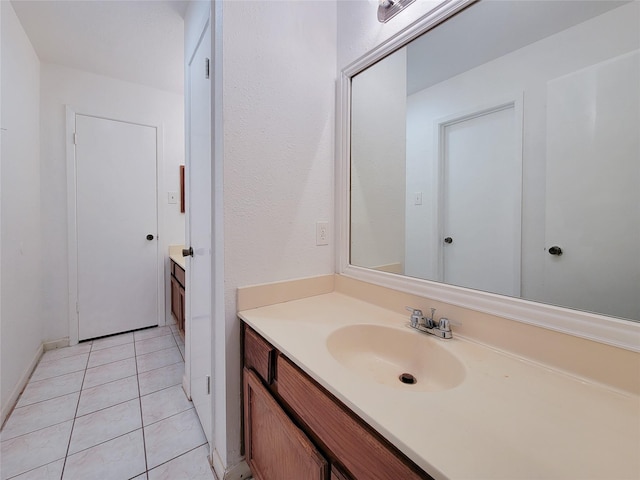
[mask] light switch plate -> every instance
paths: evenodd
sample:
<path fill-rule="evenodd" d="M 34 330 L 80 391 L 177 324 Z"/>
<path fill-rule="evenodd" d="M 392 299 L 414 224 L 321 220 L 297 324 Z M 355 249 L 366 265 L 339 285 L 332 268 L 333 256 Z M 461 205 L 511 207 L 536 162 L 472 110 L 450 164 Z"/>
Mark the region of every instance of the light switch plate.
<path fill-rule="evenodd" d="M 178 194 L 177 192 L 168 192 L 168 203 L 171 204 L 177 204 Z"/>
<path fill-rule="evenodd" d="M 327 221 L 317 221 L 316 224 L 316 246 L 328 245 L 329 242 L 328 223 Z"/>

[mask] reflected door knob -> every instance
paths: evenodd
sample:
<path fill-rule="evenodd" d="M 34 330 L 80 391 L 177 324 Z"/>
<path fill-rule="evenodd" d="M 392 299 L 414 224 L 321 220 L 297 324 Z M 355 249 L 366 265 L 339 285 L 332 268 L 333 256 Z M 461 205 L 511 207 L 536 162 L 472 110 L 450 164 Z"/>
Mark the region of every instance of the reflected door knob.
<path fill-rule="evenodd" d="M 553 246 L 549 248 L 548 251 L 549 254 L 558 256 L 562 255 L 563 251 L 562 250 L 559 246 Z"/>
<path fill-rule="evenodd" d="M 152 241 L 154 239 L 154 235 L 152 234 L 148 234 L 146 237 L 146 238 L 148 241 Z"/>
<path fill-rule="evenodd" d="M 187 249 L 182 249 L 182 255 L 183 257 L 192 256 L 192 258 L 194 254 L 192 246 Z"/>
<path fill-rule="evenodd" d="M 449 244 L 453 243 L 453 241 L 452 237 L 446 237 L 444 240 L 445 243 Z"/>

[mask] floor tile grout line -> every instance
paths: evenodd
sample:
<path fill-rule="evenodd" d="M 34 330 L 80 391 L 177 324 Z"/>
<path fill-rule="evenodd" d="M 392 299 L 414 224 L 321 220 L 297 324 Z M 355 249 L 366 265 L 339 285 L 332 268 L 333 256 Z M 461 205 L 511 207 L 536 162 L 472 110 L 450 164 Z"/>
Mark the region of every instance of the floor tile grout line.
<path fill-rule="evenodd" d="M 87 362 L 85 366 L 83 378 L 81 384 L 80 394 L 79 394 L 72 424 L 66 451 L 60 476 L 61 480 L 64 478 L 64 473 L 71 443 L 73 437 L 73 433 L 77 414 L 82 394 L 82 388 L 84 384 L 86 377 L 90 355 L 93 350 L 93 340 L 91 346 L 89 350 L 89 354 L 87 357 Z"/>
<path fill-rule="evenodd" d="M 35 430 L 23 433 L 14 437 L 3 439 L 2 438 L 1 443 L 9 442 L 24 436 L 39 432 L 45 429 L 59 425 L 70 421 L 74 419 L 70 418 L 65 420 L 49 425 L 45 427 L 39 428 Z"/>
<path fill-rule="evenodd" d="M 203 446 L 203 445 L 207 445 L 207 444 L 206 440 L 205 442 L 189 450 L 169 459 L 162 463 L 155 466 L 146 472 L 148 474 L 150 471 L 155 469 L 185 455 Z"/>
<path fill-rule="evenodd" d="M 140 411 L 141 431 L 142 435 L 145 466 L 144 473 L 148 472 L 148 462 L 147 455 L 146 440 L 144 428 L 144 423 L 142 405 L 139 376 L 138 370 L 137 359 L 137 351 L 134 337 L 134 351 L 135 359 L 136 378 L 137 382 L 139 407 Z"/>
<path fill-rule="evenodd" d="M 57 361 L 63 360 L 74 357 L 82 355 L 89 353 L 90 352 L 84 352 L 76 353 L 69 355 L 61 357 L 49 359 L 50 358 L 45 358 L 45 355 L 49 352 L 53 352 L 57 350 L 61 350 L 63 348 L 74 348 L 72 347 L 62 347 L 59 349 L 49 350 L 44 352 L 42 356 L 38 361 L 38 365 L 43 364 L 51 363 Z"/>
<path fill-rule="evenodd" d="M 67 456 L 72 456 L 90 449 L 107 443 L 109 442 L 128 435 L 142 429 L 142 427 L 140 427 L 118 435 L 112 438 L 110 438 L 106 440 L 101 441 L 90 446 L 69 454 Z"/>
<path fill-rule="evenodd" d="M 176 346 L 171 346 L 169 347 L 168 347 L 153 351 L 148 353 L 144 353 L 136 356 L 136 358 L 138 358 L 153 354 L 159 352 L 166 350 L 169 350 L 175 348 L 179 348 Z"/>
<path fill-rule="evenodd" d="M 191 407 L 188 408 L 179 412 L 174 413 L 168 416 L 150 423 L 145 425 L 143 423 L 143 428 L 148 427 L 152 425 L 154 425 L 160 422 L 176 416 L 184 413 L 195 408 L 192 404 Z"/>
<path fill-rule="evenodd" d="M 59 461 L 64 459 L 64 457 L 60 458 L 52 461 L 40 466 L 36 467 L 30 469 L 7 478 L 7 480 L 13 480 L 23 475 L 43 467 Z"/>
<path fill-rule="evenodd" d="M 159 350 L 155 350 L 152 352 L 147 353 L 143 353 L 137 356 L 136 359 L 136 360 L 139 358 L 145 357 L 148 355 L 153 355 L 154 353 L 163 352 L 166 350 L 171 350 L 175 348 L 179 353 L 180 351 L 181 350 L 177 347 L 166 347 L 168 348 L 163 348 Z M 163 367 L 159 367 L 157 368 L 161 368 Z M 174 362 L 177 363 L 179 362 Z M 145 372 L 140 372 L 143 373 Z"/>
<path fill-rule="evenodd" d="M 94 366 L 89 367 L 86 369 L 90 369 L 97 368 L 102 366 L 107 365 L 121 361 L 126 360 L 130 358 L 135 358 L 135 356 L 129 356 L 127 357 L 118 359 L 106 362 L 102 364 Z"/>
<path fill-rule="evenodd" d="M 181 386 L 181 384 L 179 383 L 175 383 L 177 384 L 170 385 L 154 391 L 152 392 L 147 393 L 143 395 L 140 395 L 141 398 L 144 397 L 172 388 L 176 387 L 177 386 Z M 187 400 L 191 402 L 191 400 L 188 400 L 187 398 Z M 184 389 L 183 392 L 184 394 Z M 185 396 L 186 398 L 186 393 Z"/>
<path fill-rule="evenodd" d="M 46 401 L 53 400 L 59 398 L 76 393 L 81 392 L 81 390 L 75 390 L 73 391 L 53 396 L 38 401 L 23 405 L 18 405 L 16 402 L 16 405 L 12 411 L 11 413 L 12 413 L 17 410 L 27 407 L 31 407 L 31 406 L 46 402 Z M 78 372 L 74 372 L 72 373 L 76 373 Z"/>
<path fill-rule="evenodd" d="M 109 349 L 109 348 L 120 347 L 126 345 L 132 344 L 134 343 L 133 338 L 131 341 L 125 342 L 118 344 L 106 346 L 107 347 L 97 348 L 96 347 L 95 352 L 98 352 Z"/>
<path fill-rule="evenodd" d="M 134 340 L 137 341 L 142 341 L 169 335 L 174 333 L 170 330 L 168 331 L 170 332 L 166 333 L 164 331 L 157 335 L 150 336 L 142 338 L 136 338 L 134 334 Z M 159 327 L 157 328 L 161 328 L 163 327 Z"/>
<path fill-rule="evenodd" d="M 173 334 L 174 333 L 170 332 L 168 333 L 167 333 L 151 337 L 144 338 L 140 339 L 135 339 L 134 337 L 134 342 L 142 342 L 159 338 L 165 337 Z"/>
<path fill-rule="evenodd" d="M 152 351 L 142 353 L 137 356 L 142 356 L 146 355 L 160 351 L 167 349 L 173 348 L 175 347 L 172 346 L 168 347 L 162 348 L 155 350 L 150 350 Z"/>
<path fill-rule="evenodd" d="M 128 356 L 130 357 L 123 358 L 116 360 L 111 361 L 100 365 L 89 367 L 88 366 L 87 370 L 90 370 L 108 365 L 115 363 L 124 361 L 132 358 L 135 359 L 135 356 Z"/>
<path fill-rule="evenodd" d="M 82 418 L 95 413 L 117 406 L 136 400 L 137 396 L 136 397 L 130 398 L 130 399 L 115 403 L 106 407 L 100 408 L 98 409 L 84 414 L 78 415 L 77 414 L 75 418 Z M 126 377 L 129 378 L 131 377 Z"/>
<path fill-rule="evenodd" d="M 145 375 L 151 372 L 156 372 L 159 370 L 165 369 L 166 368 L 173 367 L 180 364 L 184 365 L 184 361 L 180 359 L 180 361 L 167 365 L 150 370 L 144 371 L 145 372 L 141 372 L 137 375 Z M 142 395 L 143 396 L 148 394 L 153 392 L 149 392 Z M 168 385 L 171 386 L 173 385 Z M 165 388 L 167 387 L 162 387 Z"/>
<path fill-rule="evenodd" d="M 162 369 L 163 368 L 171 367 L 172 366 L 180 363 L 184 363 L 184 360 L 179 360 L 179 361 L 169 364 L 142 372 L 139 372 L 138 375 L 143 375 L 149 373 L 147 372 L 151 372 Z M 136 366 L 136 371 L 137 369 L 137 364 Z"/>
<path fill-rule="evenodd" d="M 27 383 L 27 385 L 31 382 L 37 382 L 50 379 L 55 378 L 73 373 L 76 373 L 84 370 L 85 369 L 81 368 L 80 369 L 55 375 L 52 376 L 39 379 L 33 379 L 33 373 L 32 375 L 29 379 Z M 59 360 L 66 360 L 64 359 L 69 358 L 71 357 L 66 357 Z M 88 361 L 88 355 L 87 357 L 87 363 Z M 34 374 L 36 370 L 34 368 Z M 39 367 L 40 363 L 38 363 Z"/>
<path fill-rule="evenodd" d="M 90 387 L 88 387 L 81 391 L 87 391 L 92 389 L 95 388 L 101 387 L 115 382 L 124 380 L 132 377 L 137 375 L 135 374 L 113 380 Z"/>

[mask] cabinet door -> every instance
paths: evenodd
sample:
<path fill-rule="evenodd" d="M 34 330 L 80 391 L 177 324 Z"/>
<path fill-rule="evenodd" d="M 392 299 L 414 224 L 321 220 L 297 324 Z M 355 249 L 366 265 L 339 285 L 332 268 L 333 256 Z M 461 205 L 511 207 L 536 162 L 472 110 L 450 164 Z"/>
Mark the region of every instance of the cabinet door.
<path fill-rule="evenodd" d="M 180 286 L 178 290 L 179 302 L 179 317 L 178 326 L 180 331 L 184 334 L 185 326 L 185 288 Z"/>
<path fill-rule="evenodd" d="M 340 468 L 335 465 L 331 464 L 331 473 L 330 480 L 352 480 L 345 473 L 340 470 Z"/>
<path fill-rule="evenodd" d="M 181 305 L 180 298 L 180 286 L 176 279 L 172 275 L 171 280 L 171 311 L 179 327 L 180 326 L 181 316 L 180 309 Z"/>
<path fill-rule="evenodd" d="M 328 463 L 305 435 L 289 418 L 263 385 L 255 373 L 244 368 L 244 418 L 246 459 L 256 480 L 326 480 L 329 472 Z"/>

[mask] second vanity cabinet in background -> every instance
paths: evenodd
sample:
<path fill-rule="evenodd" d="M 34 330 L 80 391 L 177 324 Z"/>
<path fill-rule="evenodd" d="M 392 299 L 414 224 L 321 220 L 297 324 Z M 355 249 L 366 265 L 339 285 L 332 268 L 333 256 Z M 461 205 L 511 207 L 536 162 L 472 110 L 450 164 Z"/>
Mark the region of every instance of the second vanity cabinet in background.
<path fill-rule="evenodd" d="M 286 480 L 290 479 L 321 480 L 415 480 L 432 478 L 412 462 L 343 404 L 278 351 L 257 333 L 243 323 L 244 368 L 243 373 L 244 397 L 244 442 L 246 459 L 256 480 Z"/>
<path fill-rule="evenodd" d="M 172 259 L 171 260 L 171 310 L 172 314 L 176 320 L 180 332 L 184 339 L 185 317 L 185 270 Z"/>

